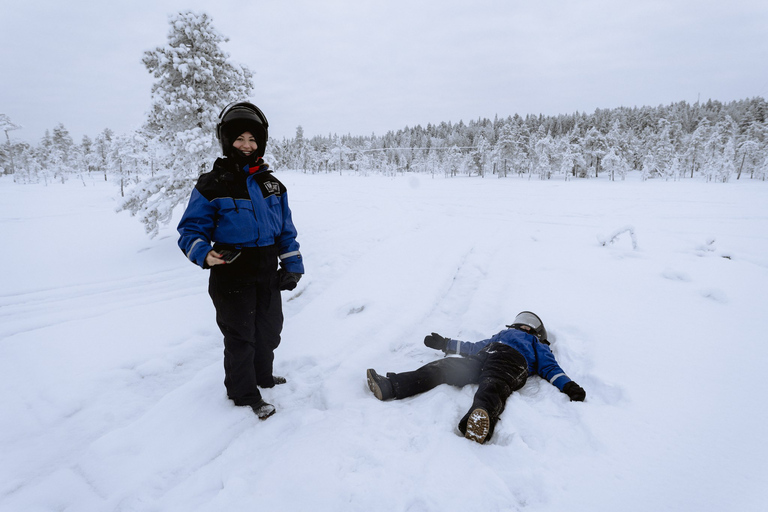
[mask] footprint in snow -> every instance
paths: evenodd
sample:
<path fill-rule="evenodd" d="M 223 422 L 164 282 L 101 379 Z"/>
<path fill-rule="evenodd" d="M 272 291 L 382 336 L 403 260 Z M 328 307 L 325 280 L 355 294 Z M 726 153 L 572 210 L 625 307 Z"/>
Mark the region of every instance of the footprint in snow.
<path fill-rule="evenodd" d="M 671 270 L 667 270 L 662 273 L 662 275 L 664 278 L 675 281 L 687 282 L 691 282 L 692 278 L 687 274 L 680 272 Z"/>
<path fill-rule="evenodd" d="M 706 289 L 700 291 L 701 296 L 707 299 L 713 300 L 713 301 L 724 304 L 729 303 L 726 295 L 723 291 L 715 289 Z"/>

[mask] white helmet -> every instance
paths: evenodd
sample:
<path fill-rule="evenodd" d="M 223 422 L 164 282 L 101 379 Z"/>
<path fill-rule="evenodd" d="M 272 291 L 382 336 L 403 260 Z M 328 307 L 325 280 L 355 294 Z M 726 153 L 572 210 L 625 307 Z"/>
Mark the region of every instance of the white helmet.
<path fill-rule="evenodd" d="M 516 328 L 522 326 L 526 326 L 533 330 L 535 335 L 538 337 L 541 342 L 548 344 L 547 337 L 547 332 L 541 319 L 535 313 L 528 311 L 522 311 L 516 316 L 512 324 L 507 326 L 509 328 Z"/>

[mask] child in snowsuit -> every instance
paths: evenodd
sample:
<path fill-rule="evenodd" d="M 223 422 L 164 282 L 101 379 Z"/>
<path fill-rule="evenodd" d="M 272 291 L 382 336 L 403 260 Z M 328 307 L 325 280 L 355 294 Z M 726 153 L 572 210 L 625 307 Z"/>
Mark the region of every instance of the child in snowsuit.
<path fill-rule="evenodd" d="M 268 137 L 268 122 L 262 111 L 249 102 L 236 102 L 227 106 L 218 117 L 217 134 L 224 157 L 216 160 L 211 171 L 200 176 L 178 227 L 180 235 L 178 244 L 189 260 L 205 269 L 210 269 L 209 293 L 216 310 L 216 321 L 224 337 L 225 385 L 228 397 L 238 406 L 250 406 L 260 419 L 265 419 L 275 412 L 274 406 L 263 400 L 259 388 L 269 388 L 286 381 L 283 377 L 273 376 L 273 353 L 280 342 L 283 319 L 280 290 L 294 290 L 304 270 L 285 187 L 271 172 L 263 159 Z"/>
<path fill-rule="evenodd" d="M 371 369 L 367 369 L 367 380 L 369 388 L 379 400 L 402 399 L 424 392 L 444 383 L 461 387 L 468 384 L 479 384 L 472 406 L 459 422 L 458 429 L 466 438 L 482 444 L 491 438 L 496 424 L 505 407 L 506 400 L 512 392 L 523 387 L 529 375 L 536 374 L 546 379 L 569 397 L 571 401 L 583 401 L 587 394 L 578 384 L 569 378 L 558 364 L 549 346 L 546 331 L 540 318 L 533 313 L 525 311 L 518 314 L 514 321 L 508 328 L 485 340 L 474 343 L 445 338 L 435 333 L 425 337 L 425 346 L 450 354 L 460 354 L 463 358 L 445 358 L 431 362 L 412 372 L 388 373 L 385 378 Z"/>

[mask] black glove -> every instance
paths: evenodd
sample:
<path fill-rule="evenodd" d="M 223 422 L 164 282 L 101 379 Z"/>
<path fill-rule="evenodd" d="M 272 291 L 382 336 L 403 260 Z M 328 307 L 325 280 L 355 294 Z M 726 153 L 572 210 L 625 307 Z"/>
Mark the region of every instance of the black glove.
<path fill-rule="evenodd" d="M 445 351 L 447 346 L 447 339 L 438 334 L 433 332 L 432 334 L 425 337 L 424 340 L 424 344 L 428 347 L 438 350 Z"/>
<path fill-rule="evenodd" d="M 569 396 L 571 401 L 584 401 L 586 396 L 585 390 L 581 387 L 574 381 L 569 381 L 571 382 L 566 383 L 562 391 Z"/>
<path fill-rule="evenodd" d="M 279 286 L 280 291 L 287 290 L 289 291 L 295 289 L 302 275 L 298 273 L 288 272 L 282 269 L 278 270 Z"/>

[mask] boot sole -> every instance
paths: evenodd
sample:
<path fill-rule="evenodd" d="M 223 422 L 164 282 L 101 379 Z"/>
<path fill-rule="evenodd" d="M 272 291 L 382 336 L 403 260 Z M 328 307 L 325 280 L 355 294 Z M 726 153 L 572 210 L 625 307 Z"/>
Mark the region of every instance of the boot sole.
<path fill-rule="evenodd" d="M 366 373 L 368 386 L 369 388 L 376 398 L 383 401 L 384 400 L 382 391 L 380 387 L 376 382 L 372 375 L 372 369 L 368 369 Z"/>
<path fill-rule="evenodd" d="M 476 442 L 482 444 L 486 442 L 490 429 L 490 418 L 488 412 L 481 408 L 476 408 L 470 414 L 467 423 L 465 438 Z"/>

